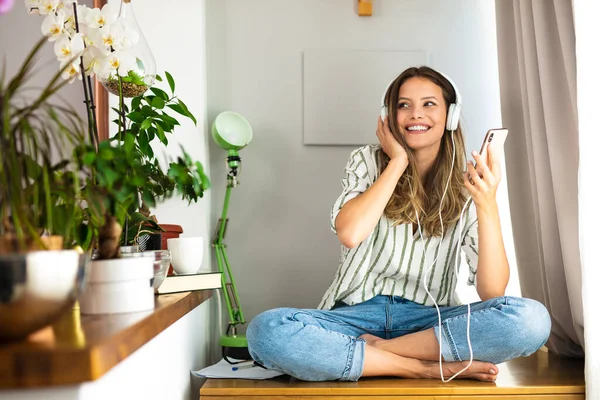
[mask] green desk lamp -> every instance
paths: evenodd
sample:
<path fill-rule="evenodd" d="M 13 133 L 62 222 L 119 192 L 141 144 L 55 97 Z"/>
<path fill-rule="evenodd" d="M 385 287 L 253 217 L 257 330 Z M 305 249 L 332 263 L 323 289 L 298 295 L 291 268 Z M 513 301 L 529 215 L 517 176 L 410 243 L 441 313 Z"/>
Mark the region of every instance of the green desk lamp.
<path fill-rule="evenodd" d="M 228 152 L 227 160 L 228 172 L 224 204 L 221 217 L 217 223 L 212 244 L 216 252 L 216 258 L 219 270 L 222 274 L 222 285 L 229 316 L 229 322 L 226 334 L 220 337 L 220 344 L 223 350 L 223 356 L 226 361 L 233 364 L 227 357 L 246 360 L 251 358 L 248 352 L 246 335 L 237 333 L 237 326 L 245 324 L 241 305 L 225 249 L 224 239 L 228 223 L 227 214 L 231 190 L 239 184 L 238 177 L 241 170 L 241 159 L 237 152 L 250 143 L 253 134 L 251 126 L 245 118 L 235 112 L 225 111 L 217 116 L 212 125 L 212 137 L 217 145 Z"/>

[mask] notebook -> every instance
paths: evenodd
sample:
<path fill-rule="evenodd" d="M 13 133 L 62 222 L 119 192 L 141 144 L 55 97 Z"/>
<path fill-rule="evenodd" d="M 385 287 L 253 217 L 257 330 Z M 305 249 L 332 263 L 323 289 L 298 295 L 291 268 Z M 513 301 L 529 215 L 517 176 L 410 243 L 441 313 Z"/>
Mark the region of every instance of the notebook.
<path fill-rule="evenodd" d="M 191 371 L 194 376 L 210 378 L 224 378 L 262 380 L 273 378 L 284 374 L 281 372 L 273 370 L 269 370 L 256 365 L 251 361 L 249 361 L 233 365 L 228 363 L 222 358 L 217 364 L 195 371 Z M 230 359 L 233 361 L 240 361 L 242 360 Z"/>

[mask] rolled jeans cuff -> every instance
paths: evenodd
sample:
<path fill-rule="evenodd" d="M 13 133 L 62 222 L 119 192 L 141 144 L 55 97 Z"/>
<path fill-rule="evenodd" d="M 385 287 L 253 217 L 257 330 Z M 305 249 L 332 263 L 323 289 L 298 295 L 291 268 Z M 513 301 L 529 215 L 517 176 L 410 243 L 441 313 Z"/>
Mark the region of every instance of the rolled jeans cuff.
<path fill-rule="evenodd" d="M 439 325 L 434 326 L 434 332 L 438 340 L 438 342 L 441 348 L 442 355 L 444 360 L 448 362 L 458 361 L 462 361 L 459 355 L 447 323 L 443 322 L 441 333 L 440 330 Z"/>
<path fill-rule="evenodd" d="M 351 348 L 348 360 L 348 366 L 341 379 L 343 381 L 357 381 L 361 376 L 363 371 L 365 350 L 366 342 L 361 339 L 352 339 L 354 346 L 349 347 Z"/>

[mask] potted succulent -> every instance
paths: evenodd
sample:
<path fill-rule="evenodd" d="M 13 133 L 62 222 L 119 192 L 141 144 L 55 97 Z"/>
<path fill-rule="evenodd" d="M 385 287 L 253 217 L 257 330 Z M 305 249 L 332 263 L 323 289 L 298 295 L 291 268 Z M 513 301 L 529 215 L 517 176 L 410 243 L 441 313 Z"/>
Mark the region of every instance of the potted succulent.
<path fill-rule="evenodd" d="M 29 87 L 35 60 L 45 41 L 39 41 L 33 48 L 14 77 L 6 79 L 5 69 L 0 70 L 0 341 L 20 338 L 50 323 L 72 305 L 85 277 L 86 258 L 72 248 L 77 224 L 73 217 L 77 208 L 80 186 L 77 174 L 68 168 L 70 162 L 63 149 L 81 141 L 85 131 L 81 119 L 69 105 L 57 100 L 55 95 L 65 84 L 60 78 L 61 70 L 39 92 Z"/>

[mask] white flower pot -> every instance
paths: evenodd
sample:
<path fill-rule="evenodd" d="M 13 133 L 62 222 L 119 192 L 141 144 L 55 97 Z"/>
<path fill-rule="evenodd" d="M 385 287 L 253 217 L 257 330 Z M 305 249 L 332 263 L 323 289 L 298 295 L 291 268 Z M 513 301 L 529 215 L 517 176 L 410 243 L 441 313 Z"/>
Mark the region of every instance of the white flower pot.
<path fill-rule="evenodd" d="M 152 282 L 154 275 L 153 258 L 147 257 L 133 257 L 108 260 L 95 260 L 90 262 L 89 278 L 85 290 L 79 299 L 81 314 L 101 314 L 124 313 L 145 311 L 154 309 L 154 291 Z"/>

